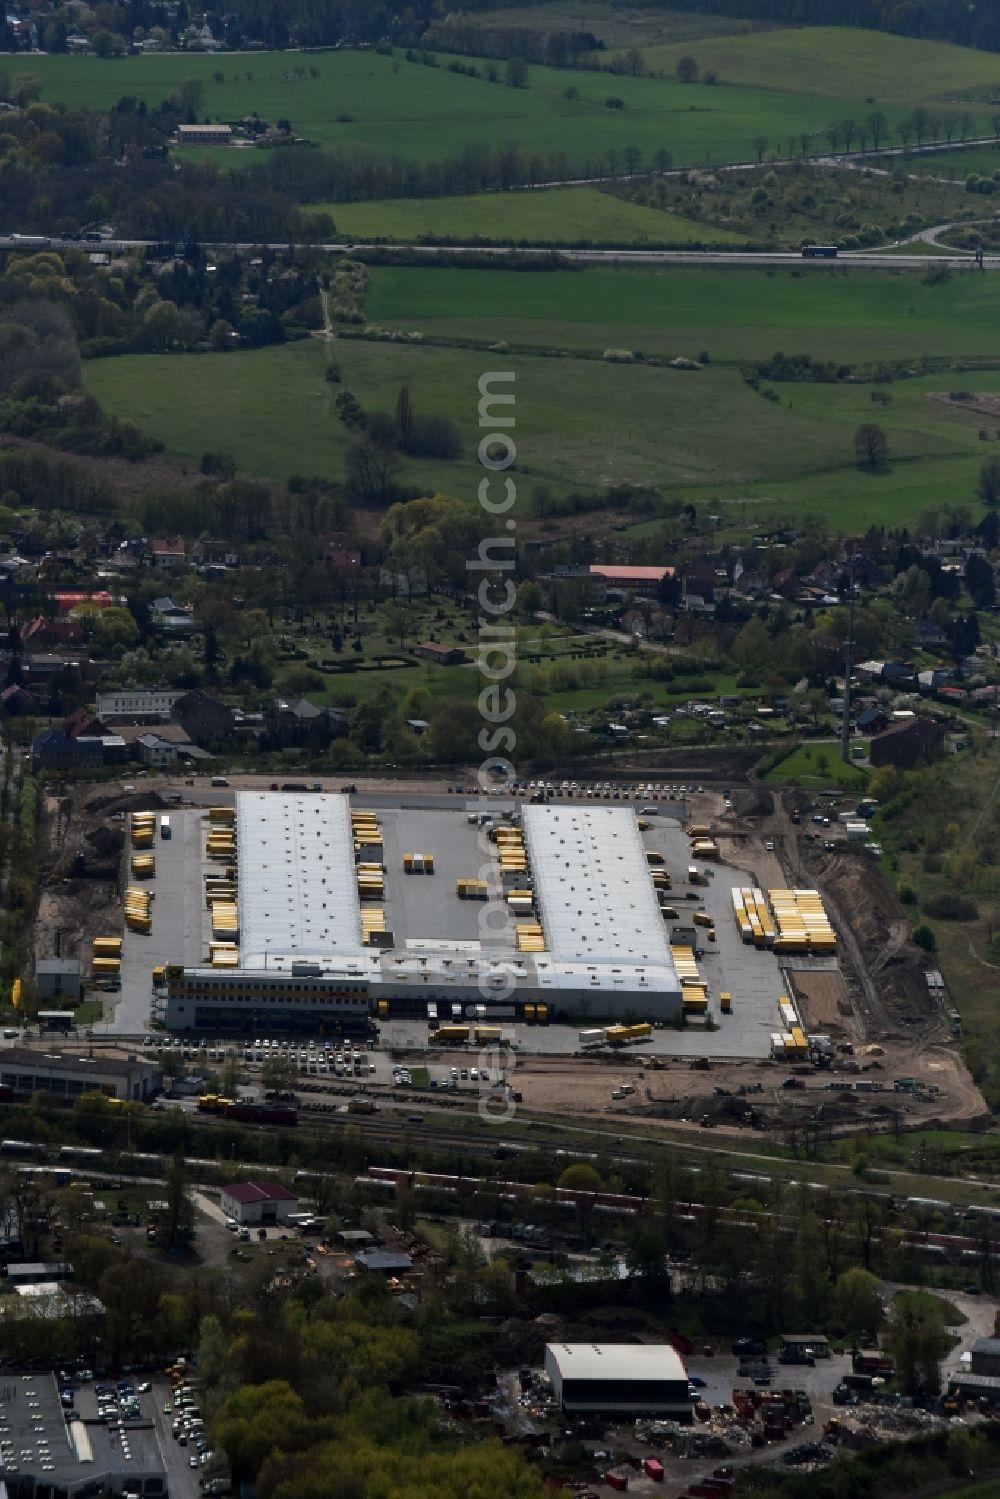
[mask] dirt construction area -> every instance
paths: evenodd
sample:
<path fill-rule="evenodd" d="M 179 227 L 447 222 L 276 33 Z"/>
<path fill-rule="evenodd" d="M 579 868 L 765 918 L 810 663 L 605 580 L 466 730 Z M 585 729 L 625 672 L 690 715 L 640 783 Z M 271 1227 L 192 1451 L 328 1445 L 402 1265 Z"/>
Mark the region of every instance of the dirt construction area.
<path fill-rule="evenodd" d="M 654 1125 L 708 1127 L 733 1131 L 786 1129 L 798 1119 L 819 1119 L 827 1133 L 852 1132 L 865 1127 L 884 1130 L 936 1123 L 966 1127 L 989 1118 L 982 1098 L 955 1049 L 904 1044 L 879 1058 L 880 1070 L 865 1073 L 863 1077 L 881 1080 L 885 1091 L 869 1093 L 837 1092 L 830 1084 L 851 1081 L 853 1074 L 840 1070 L 798 1069 L 796 1089 L 781 1087 L 789 1072 L 784 1063 L 711 1061 L 705 1071 L 686 1058 L 664 1059 L 659 1067 L 644 1067 L 640 1056 L 619 1057 L 607 1062 L 521 1055 L 514 1076 L 527 1110 Z M 894 1077 L 913 1077 L 919 1086 L 904 1095 L 893 1090 Z M 633 1084 L 635 1091 L 615 1101 L 611 1095 L 624 1085 Z"/>

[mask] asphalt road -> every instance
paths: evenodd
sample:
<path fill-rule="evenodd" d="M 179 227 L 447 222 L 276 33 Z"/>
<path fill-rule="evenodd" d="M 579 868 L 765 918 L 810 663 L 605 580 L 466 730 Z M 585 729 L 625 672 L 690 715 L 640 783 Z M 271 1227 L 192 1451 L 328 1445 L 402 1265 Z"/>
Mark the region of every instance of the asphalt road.
<path fill-rule="evenodd" d="M 459 254 L 492 255 L 501 263 L 506 259 L 547 258 L 556 250 L 566 260 L 582 264 L 670 265 L 732 268 L 794 266 L 803 269 L 831 269 L 830 259 L 805 259 L 796 251 L 773 252 L 599 249 L 545 245 L 539 246 L 430 245 L 409 243 L 348 245 L 335 243 L 301 246 L 288 242 L 257 243 L 217 242 L 202 244 L 204 250 L 253 253 L 265 248 L 280 253 L 302 248 L 330 253 L 381 251 L 387 248 L 433 259 Z M 974 266 L 971 255 L 912 254 L 906 255 L 860 251 L 845 253 L 836 260 L 837 267 L 865 270 L 921 270 L 954 260 Z M 112 240 L 90 247 L 113 253 L 125 250 L 149 248 L 157 242 L 146 240 Z M 0 236 L 0 250 L 36 250 L 42 246 L 9 236 Z M 46 241 L 45 248 L 74 250 L 80 248 L 78 242 L 53 238 Z M 991 272 L 1000 270 L 1000 255 L 986 255 L 982 269 Z"/>

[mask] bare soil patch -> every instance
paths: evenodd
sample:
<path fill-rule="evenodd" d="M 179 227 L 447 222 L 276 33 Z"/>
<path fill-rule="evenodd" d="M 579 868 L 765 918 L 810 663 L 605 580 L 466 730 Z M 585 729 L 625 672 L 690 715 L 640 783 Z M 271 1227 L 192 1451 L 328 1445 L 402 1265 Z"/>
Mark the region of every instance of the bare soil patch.
<path fill-rule="evenodd" d="M 839 972 L 806 970 L 792 970 L 790 974 L 807 1030 L 816 1030 L 833 1034 L 857 1034 L 857 1028 L 844 981 Z"/>

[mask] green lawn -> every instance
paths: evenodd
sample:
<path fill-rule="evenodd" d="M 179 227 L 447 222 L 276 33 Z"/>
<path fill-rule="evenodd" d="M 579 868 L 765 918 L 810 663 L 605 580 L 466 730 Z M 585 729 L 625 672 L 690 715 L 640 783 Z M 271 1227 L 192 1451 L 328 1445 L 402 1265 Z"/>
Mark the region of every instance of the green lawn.
<path fill-rule="evenodd" d="M 624 347 L 657 354 L 697 356 L 704 349 L 717 360 L 765 359 L 780 349 L 826 360 L 869 361 L 997 354 L 996 326 L 1000 311 L 1000 278 L 958 271 L 947 284 L 928 286 L 910 272 L 863 272 L 814 267 L 771 270 L 661 268 L 629 271 L 595 267 L 580 271 L 527 275 L 523 272 L 402 267 L 373 269 L 367 304 L 369 321 L 443 337 L 465 337 L 596 350 Z"/>
<path fill-rule="evenodd" d="M 565 152 L 569 169 L 589 176 L 611 148 L 639 147 L 648 161 L 661 146 L 670 150 L 677 166 L 747 159 L 758 133 L 780 140 L 823 129 L 831 120 L 858 113 L 864 96 L 846 81 L 838 97 L 811 96 L 801 89 L 749 88 L 694 89 L 674 82 L 531 66 L 525 89 L 448 72 L 446 56 L 436 69 L 370 51 L 342 51 L 298 57 L 295 53 L 262 53 L 231 55 L 164 54 L 112 60 L 56 55 L 32 56 L 25 66 L 41 80 L 43 101 L 108 110 L 122 95 L 135 95 L 154 107 L 185 78 L 200 78 L 205 86 L 203 116 L 231 120 L 255 110 L 266 119 L 289 118 L 296 132 L 321 144 L 363 143 L 392 155 L 425 161 L 452 156 L 468 144 L 517 145 L 542 157 Z M 610 110 L 605 101 L 614 95 L 624 106 Z M 903 110 L 887 105 L 888 116 L 901 118 Z M 233 151 L 233 163 L 247 158 Z M 478 61 L 481 76 L 489 64 Z"/>
<path fill-rule="evenodd" d="M 696 242 L 708 244 L 744 243 L 744 237 L 668 212 L 628 202 L 598 188 L 580 187 L 460 196 L 440 200 L 406 199 L 347 204 L 335 203 L 315 205 L 333 216 L 338 233 L 358 239 L 394 239 L 406 242 L 430 236 L 466 244 L 477 241 L 538 243 L 681 244 Z"/>
<path fill-rule="evenodd" d="M 673 74 L 679 56 L 693 55 L 703 72 L 714 68 L 721 84 L 768 88 L 778 80 L 804 94 L 840 99 L 845 93 L 883 109 L 888 103 L 954 102 L 956 95 L 992 89 L 998 78 L 997 61 L 990 54 L 941 42 L 918 40 L 854 28 L 802 27 L 643 48 L 647 67 Z"/>
<path fill-rule="evenodd" d="M 768 782 L 785 783 L 793 780 L 813 789 L 836 786 L 863 791 L 867 785 L 868 772 L 841 761 L 838 744 L 830 742 L 801 745 L 784 758 L 764 777 Z"/>

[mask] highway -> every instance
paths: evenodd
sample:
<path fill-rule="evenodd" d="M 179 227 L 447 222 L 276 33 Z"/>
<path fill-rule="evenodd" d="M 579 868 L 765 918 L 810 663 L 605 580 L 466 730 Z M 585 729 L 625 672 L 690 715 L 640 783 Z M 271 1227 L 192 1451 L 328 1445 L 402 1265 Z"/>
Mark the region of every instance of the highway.
<path fill-rule="evenodd" d="M 264 249 L 277 252 L 372 253 L 387 252 L 437 259 L 458 255 L 491 256 L 501 264 L 506 260 L 548 259 L 554 254 L 574 264 L 740 268 L 793 266 L 802 270 L 829 270 L 834 267 L 847 270 L 923 271 L 932 266 L 968 264 L 968 268 L 991 272 L 1000 271 L 1000 255 L 986 255 L 980 268 L 971 254 L 901 254 L 875 250 L 845 252 L 835 259 L 806 259 L 797 251 L 746 251 L 662 249 L 603 249 L 553 245 L 523 246 L 450 245 L 354 243 L 235 242 L 200 242 L 203 251 L 258 255 Z M 19 250 L 29 254 L 43 248 L 109 253 L 147 250 L 162 246 L 163 241 L 135 239 L 95 242 L 0 235 L 0 250 Z M 951 227 L 943 224 L 935 232 Z"/>

